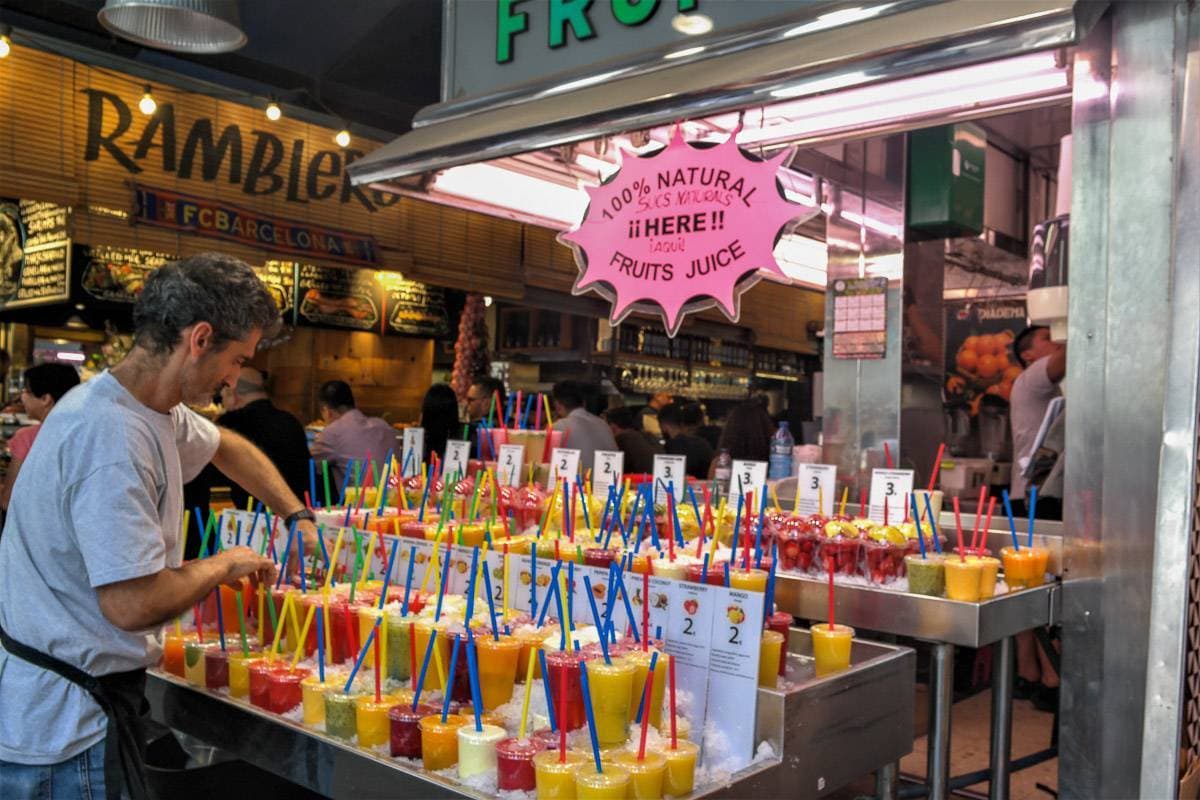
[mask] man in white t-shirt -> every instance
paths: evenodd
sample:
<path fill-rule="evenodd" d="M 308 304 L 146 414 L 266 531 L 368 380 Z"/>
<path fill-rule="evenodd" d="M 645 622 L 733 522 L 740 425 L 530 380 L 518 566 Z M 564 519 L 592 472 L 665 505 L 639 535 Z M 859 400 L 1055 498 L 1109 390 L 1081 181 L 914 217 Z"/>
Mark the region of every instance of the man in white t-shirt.
<path fill-rule="evenodd" d="M 140 763 L 144 670 L 160 657 L 154 633 L 224 584 L 240 586 L 240 579 L 271 580 L 273 562 L 246 547 L 234 547 L 202 559 L 181 563 L 182 487 L 210 461 L 304 534 L 309 547 L 317 546 L 311 517 L 269 459 L 242 436 L 214 425 L 184 405 L 205 403 L 222 387 L 232 384 L 263 338 L 278 327 L 279 312 L 269 292 L 246 263 L 216 254 L 203 254 L 166 265 L 149 276 L 134 310 L 135 346 L 121 363 L 68 393 L 49 414 L 16 481 L 0 550 L 0 797 L 9 800 L 47 796 L 104 797 L 122 789 L 134 800 L 147 795 Z"/>
<path fill-rule="evenodd" d="M 1028 482 L 1020 465 L 1021 461 L 1028 457 L 1050 402 L 1061 394 L 1059 385 L 1065 376 L 1066 362 L 1066 345 L 1051 341 L 1049 329 L 1041 326 L 1031 326 L 1022 331 L 1013 341 L 1013 350 L 1024 369 L 1014 382 L 1010 394 L 1010 420 L 1013 444 L 1013 461 L 1010 494 L 1015 515 L 1024 516 L 1027 512 L 1027 496 Z"/>

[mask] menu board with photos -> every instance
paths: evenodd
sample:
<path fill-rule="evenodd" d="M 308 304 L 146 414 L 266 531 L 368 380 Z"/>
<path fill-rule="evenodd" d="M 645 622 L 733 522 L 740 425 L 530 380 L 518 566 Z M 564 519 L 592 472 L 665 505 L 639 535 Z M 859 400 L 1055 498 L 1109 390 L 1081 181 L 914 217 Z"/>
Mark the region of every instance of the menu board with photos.
<path fill-rule="evenodd" d="M 267 287 L 271 293 L 284 319 L 291 323 L 294 314 L 295 300 L 295 263 L 269 260 L 262 265 L 253 267 L 254 271 Z"/>
<path fill-rule="evenodd" d="M 2 200 L 0 204 L 0 306 L 8 309 L 67 301 L 70 291 L 71 243 L 68 234 L 69 208 L 50 203 L 26 200 Z"/>
<path fill-rule="evenodd" d="M 384 302 L 388 332 L 410 335 L 436 337 L 445 335 L 450 330 L 443 289 L 403 278 L 399 273 L 382 272 L 377 274 L 384 291 Z"/>
<path fill-rule="evenodd" d="M 87 255 L 80 283 L 85 293 L 99 301 L 133 304 L 141 292 L 146 278 L 153 270 L 176 259 L 176 255 L 154 251 L 93 245 L 85 249 Z"/>
<path fill-rule="evenodd" d="M 373 271 L 322 266 L 302 263 L 297 265 L 297 294 L 298 302 L 296 318 L 298 324 L 317 325 L 365 331 L 380 331 L 382 318 L 381 293 Z"/>

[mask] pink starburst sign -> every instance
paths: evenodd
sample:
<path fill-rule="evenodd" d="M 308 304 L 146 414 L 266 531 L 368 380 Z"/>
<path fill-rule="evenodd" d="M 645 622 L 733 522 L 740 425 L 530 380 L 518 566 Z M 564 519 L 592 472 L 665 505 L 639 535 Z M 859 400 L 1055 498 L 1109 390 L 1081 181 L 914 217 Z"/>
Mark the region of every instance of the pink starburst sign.
<path fill-rule="evenodd" d="M 772 252 L 782 228 L 793 220 L 816 212 L 783 199 L 775 175 L 790 154 L 788 150 L 766 161 L 747 154 L 735 144 L 736 131 L 721 145 L 702 148 L 684 142 L 677 127 L 669 144 L 652 155 L 626 158 L 623 167 L 607 183 L 587 190 L 591 201 L 579 226 L 557 238 L 573 249 L 579 272 L 573 290 L 576 295 L 592 290 L 611 300 L 614 325 L 634 310 L 660 311 L 670 335 L 676 334 L 685 314 L 716 305 L 733 321 L 738 321 L 740 295 L 758 281 L 761 270 L 784 275 Z"/>

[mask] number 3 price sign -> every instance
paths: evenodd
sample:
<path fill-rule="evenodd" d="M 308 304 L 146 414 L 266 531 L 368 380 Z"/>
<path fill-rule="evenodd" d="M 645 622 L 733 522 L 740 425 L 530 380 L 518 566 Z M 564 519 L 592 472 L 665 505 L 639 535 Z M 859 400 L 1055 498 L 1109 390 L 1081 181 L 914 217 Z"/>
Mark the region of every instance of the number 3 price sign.
<path fill-rule="evenodd" d="M 868 518 L 879 523 L 884 523 L 884 505 L 886 500 L 889 522 L 895 523 L 904 519 L 906 501 L 911 493 L 913 484 L 913 470 L 898 470 L 874 469 L 872 473 Z"/>

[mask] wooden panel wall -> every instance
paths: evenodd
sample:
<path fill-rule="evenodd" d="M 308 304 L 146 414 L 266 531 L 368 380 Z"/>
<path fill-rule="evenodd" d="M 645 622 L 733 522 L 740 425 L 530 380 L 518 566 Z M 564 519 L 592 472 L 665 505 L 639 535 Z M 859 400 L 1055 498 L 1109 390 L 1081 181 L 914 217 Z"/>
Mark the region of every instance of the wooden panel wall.
<path fill-rule="evenodd" d="M 344 379 L 351 385 L 359 408 L 369 415 L 383 416 L 392 422 L 410 422 L 418 420 L 421 402 L 430 384 L 433 355 L 433 340 L 399 337 L 383 337 L 369 333 L 299 327 L 291 340 L 260 355 L 256 362 L 271 375 L 273 398 L 277 405 L 293 413 L 305 423 L 315 420 L 319 415 L 315 400 L 320 385 L 327 380 Z"/>

